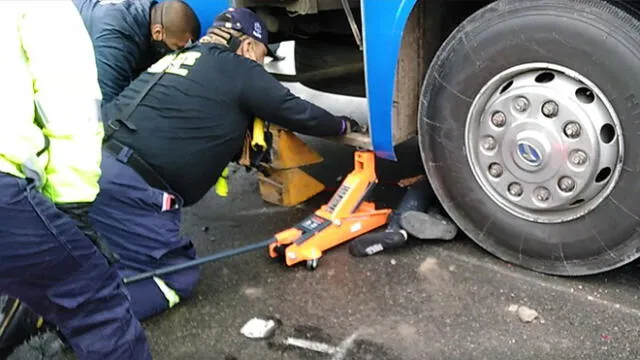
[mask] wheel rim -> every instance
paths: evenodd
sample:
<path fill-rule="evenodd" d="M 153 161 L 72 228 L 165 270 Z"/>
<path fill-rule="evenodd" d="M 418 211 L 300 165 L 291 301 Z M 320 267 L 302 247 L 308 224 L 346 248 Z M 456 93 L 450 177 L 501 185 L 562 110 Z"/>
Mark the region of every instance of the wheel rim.
<path fill-rule="evenodd" d="M 609 101 L 595 85 L 583 76 L 561 66 L 544 63 L 534 63 L 513 67 L 501 73 L 489 81 L 474 99 L 466 121 L 465 140 L 469 163 L 477 181 L 494 202 L 511 214 L 530 221 L 545 223 L 561 223 L 580 217 L 592 210 L 609 195 L 616 183 L 622 168 L 623 150 L 623 137 L 619 120 Z"/>

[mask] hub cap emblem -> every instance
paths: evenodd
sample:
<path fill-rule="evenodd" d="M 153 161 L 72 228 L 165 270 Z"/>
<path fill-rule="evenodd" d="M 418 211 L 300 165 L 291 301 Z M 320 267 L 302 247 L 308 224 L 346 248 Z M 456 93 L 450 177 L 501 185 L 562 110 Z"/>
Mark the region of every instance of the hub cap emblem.
<path fill-rule="evenodd" d="M 534 166 L 539 166 L 542 162 L 542 156 L 540 152 L 534 146 L 527 142 L 522 141 L 517 144 L 517 151 L 520 158 L 528 164 Z"/>

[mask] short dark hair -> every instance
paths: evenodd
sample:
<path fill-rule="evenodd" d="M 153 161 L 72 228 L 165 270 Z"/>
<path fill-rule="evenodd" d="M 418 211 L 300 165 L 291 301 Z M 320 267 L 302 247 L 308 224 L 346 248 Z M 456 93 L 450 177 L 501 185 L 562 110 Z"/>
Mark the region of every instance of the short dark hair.
<path fill-rule="evenodd" d="M 160 24 L 160 17 L 162 17 L 162 23 L 168 36 L 179 35 L 189 33 L 194 41 L 199 38 L 201 31 L 201 24 L 195 12 L 187 3 L 182 0 L 166 0 L 156 5 L 160 7 L 158 10 L 161 16 L 157 16 L 152 20 L 154 24 Z"/>

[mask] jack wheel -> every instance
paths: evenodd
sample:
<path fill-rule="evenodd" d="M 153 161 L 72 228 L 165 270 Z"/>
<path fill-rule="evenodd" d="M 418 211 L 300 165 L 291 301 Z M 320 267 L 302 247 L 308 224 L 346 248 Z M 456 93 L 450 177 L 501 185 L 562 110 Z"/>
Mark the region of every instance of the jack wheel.
<path fill-rule="evenodd" d="M 316 259 L 307 260 L 306 263 L 306 268 L 311 271 L 315 270 L 318 267 L 319 259 L 316 258 Z"/>
<path fill-rule="evenodd" d="M 278 255 L 273 259 L 280 260 L 281 260 L 285 258 L 285 251 L 286 247 L 283 245 L 276 245 L 273 250 Z"/>

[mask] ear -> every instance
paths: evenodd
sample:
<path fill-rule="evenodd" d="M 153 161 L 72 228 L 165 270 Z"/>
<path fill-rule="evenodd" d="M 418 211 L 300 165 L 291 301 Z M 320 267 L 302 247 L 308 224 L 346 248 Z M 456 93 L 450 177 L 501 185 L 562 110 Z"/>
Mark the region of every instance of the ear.
<path fill-rule="evenodd" d="M 155 40 L 159 41 L 163 39 L 163 26 L 159 24 L 155 24 L 151 26 L 151 36 L 153 40 Z"/>
<path fill-rule="evenodd" d="M 244 54 L 248 54 L 252 48 L 252 42 L 248 39 L 244 39 L 242 42 L 241 47 L 243 55 Z"/>
<path fill-rule="evenodd" d="M 249 41 L 246 39 L 242 40 L 241 39 L 241 43 L 236 52 L 238 54 L 243 56 L 247 56 L 250 52 L 249 53 L 250 48 Z"/>
<path fill-rule="evenodd" d="M 253 56 L 254 60 L 256 60 L 257 52 L 257 48 L 256 43 L 254 40 L 250 39 L 247 43 L 248 48 L 247 49 L 252 56 Z"/>

